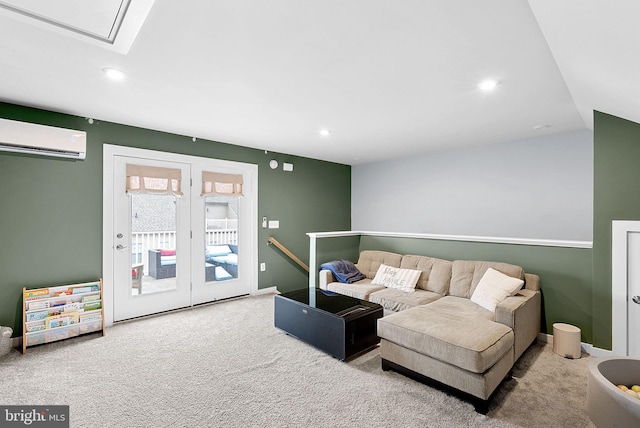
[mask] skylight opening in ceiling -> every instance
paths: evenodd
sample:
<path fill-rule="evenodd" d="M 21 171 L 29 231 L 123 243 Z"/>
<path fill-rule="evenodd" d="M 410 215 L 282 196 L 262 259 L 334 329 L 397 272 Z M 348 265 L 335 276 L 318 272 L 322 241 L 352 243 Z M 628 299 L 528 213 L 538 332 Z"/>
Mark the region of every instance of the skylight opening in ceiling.
<path fill-rule="evenodd" d="M 31 0 L 0 0 L 0 12 L 13 18 L 88 42 L 100 45 L 124 54 L 128 52 L 143 24 L 155 0 L 59 0 L 53 1 Z"/>
<path fill-rule="evenodd" d="M 131 0 L 93 0 L 89 2 L 85 0 L 58 0 L 54 2 L 43 2 L 39 0 L 0 0 L 0 6 L 20 14 L 72 31 L 108 42 L 113 43 L 116 37 L 124 16 Z"/>

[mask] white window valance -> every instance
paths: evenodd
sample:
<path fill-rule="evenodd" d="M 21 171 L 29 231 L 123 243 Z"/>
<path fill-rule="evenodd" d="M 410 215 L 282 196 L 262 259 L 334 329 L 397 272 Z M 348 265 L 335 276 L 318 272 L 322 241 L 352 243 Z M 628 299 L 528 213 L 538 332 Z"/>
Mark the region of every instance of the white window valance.
<path fill-rule="evenodd" d="M 144 194 L 146 193 L 161 194 L 167 194 L 179 196 L 183 195 L 181 188 L 181 169 L 157 167 L 132 164 L 126 164 L 126 171 L 127 176 L 126 183 L 126 193 Z"/>
<path fill-rule="evenodd" d="M 242 185 L 243 187 L 243 178 L 241 174 L 229 174 L 205 171 L 202 171 L 202 196 L 243 196 Z"/>

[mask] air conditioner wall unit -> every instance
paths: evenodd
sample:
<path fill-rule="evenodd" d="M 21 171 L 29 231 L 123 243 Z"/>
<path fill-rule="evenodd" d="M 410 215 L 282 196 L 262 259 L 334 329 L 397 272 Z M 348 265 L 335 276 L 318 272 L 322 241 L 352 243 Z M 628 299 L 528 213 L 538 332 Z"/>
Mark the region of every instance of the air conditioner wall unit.
<path fill-rule="evenodd" d="M 83 160 L 86 156 L 86 132 L 17 121 L 0 119 L 0 151 L 32 154 Z"/>

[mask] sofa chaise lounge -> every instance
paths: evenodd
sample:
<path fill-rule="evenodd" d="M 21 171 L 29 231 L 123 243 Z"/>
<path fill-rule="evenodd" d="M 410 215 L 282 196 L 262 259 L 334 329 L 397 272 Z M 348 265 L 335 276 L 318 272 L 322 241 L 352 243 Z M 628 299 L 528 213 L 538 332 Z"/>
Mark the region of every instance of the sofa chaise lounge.
<path fill-rule="evenodd" d="M 486 413 L 491 396 L 504 379 L 510 375 L 514 363 L 537 337 L 540 329 L 541 301 L 538 276 L 524 272 L 521 267 L 505 263 L 461 260 L 451 261 L 424 256 L 404 255 L 380 251 L 362 251 L 356 266 L 367 278 L 350 284 L 336 282 L 330 270 L 320 270 L 319 288 L 381 304 L 385 311 L 385 316 L 378 320 L 377 333 L 381 339 L 380 348 L 383 370 L 392 369 L 423 382 L 448 389 L 474 404 L 477 412 Z M 374 280 L 381 265 L 420 271 L 415 290 L 411 292 L 376 284 Z M 488 279 L 494 272 L 509 282 L 517 282 L 517 289 L 497 303 L 493 311 L 474 302 L 482 300 L 474 294 L 481 281 L 483 290 L 492 285 Z"/>

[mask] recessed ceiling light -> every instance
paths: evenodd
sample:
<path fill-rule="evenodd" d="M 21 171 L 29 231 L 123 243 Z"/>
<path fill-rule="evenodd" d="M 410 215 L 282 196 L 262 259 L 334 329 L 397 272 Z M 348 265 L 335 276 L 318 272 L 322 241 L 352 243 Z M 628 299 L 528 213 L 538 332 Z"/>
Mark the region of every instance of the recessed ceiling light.
<path fill-rule="evenodd" d="M 121 80 L 125 78 L 126 74 L 118 69 L 106 67 L 101 70 L 110 78 L 116 80 Z"/>
<path fill-rule="evenodd" d="M 320 135 L 324 137 L 327 137 L 332 134 L 331 130 L 327 129 L 321 129 L 319 132 Z"/>
<path fill-rule="evenodd" d="M 485 80 L 478 84 L 478 88 L 484 91 L 490 91 L 494 89 L 497 86 L 499 82 L 496 80 Z"/>
<path fill-rule="evenodd" d="M 549 128 L 552 126 L 548 124 L 540 124 L 542 125 L 537 125 L 533 126 L 534 131 L 535 130 L 539 130 Z"/>

